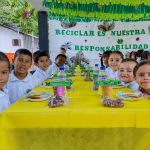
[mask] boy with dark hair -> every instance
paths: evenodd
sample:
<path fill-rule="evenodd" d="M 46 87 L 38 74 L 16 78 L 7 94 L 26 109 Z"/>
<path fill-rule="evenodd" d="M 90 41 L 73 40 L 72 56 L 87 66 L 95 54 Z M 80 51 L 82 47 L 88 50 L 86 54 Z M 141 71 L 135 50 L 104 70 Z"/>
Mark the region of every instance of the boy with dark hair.
<path fill-rule="evenodd" d="M 65 64 L 67 58 L 66 55 L 62 54 L 58 54 L 55 59 L 55 62 L 50 66 L 48 70 L 49 74 L 57 74 L 59 71 L 59 67 Z"/>
<path fill-rule="evenodd" d="M 16 102 L 19 98 L 26 94 L 30 91 L 36 86 L 41 83 L 39 79 L 28 72 L 32 64 L 32 54 L 29 50 L 25 49 L 19 49 L 15 52 L 14 59 L 14 70 L 11 72 L 8 84 L 9 95 L 10 97 L 10 102 L 12 103 Z"/>
<path fill-rule="evenodd" d="M 50 64 L 49 57 L 48 53 L 44 51 L 38 51 L 33 54 L 34 64 L 40 68 L 45 71 L 47 70 Z"/>
<path fill-rule="evenodd" d="M 51 75 L 49 74 L 48 73 L 48 69 L 50 65 L 49 54 L 48 56 L 47 52 L 43 51 L 36 51 L 33 55 L 34 63 L 37 67 L 35 71 L 33 72 L 32 72 L 35 78 L 36 76 L 40 81 L 41 83 L 45 80 Z"/>

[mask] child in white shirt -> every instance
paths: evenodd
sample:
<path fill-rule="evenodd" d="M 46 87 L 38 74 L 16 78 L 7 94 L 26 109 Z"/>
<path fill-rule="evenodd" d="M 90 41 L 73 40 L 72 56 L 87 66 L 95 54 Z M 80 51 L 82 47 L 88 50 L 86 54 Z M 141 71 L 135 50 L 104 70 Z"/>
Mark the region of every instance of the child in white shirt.
<path fill-rule="evenodd" d="M 28 73 L 28 71 L 30 68 L 32 64 L 32 54 L 29 50 L 25 49 L 20 49 L 16 51 L 14 57 L 14 71 L 11 72 L 8 84 L 9 95 L 10 97 L 10 102 L 13 103 L 33 89 L 34 87 L 40 84 L 41 84 L 41 80 L 34 76 L 30 73 Z M 42 77 L 42 74 L 41 75 Z"/>
<path fill-rule="evenodd" d="M 38 67 L 37 68 L 33 74 L 33 76 L 37 77 L 40 81 L 41 83 L 45 80 L 51 76 L 51 73 L 48 72 L 48 69 L 50 65 L 50 61 L 49 56 L 47 53 L 48 52 L 42 51 L 36 51 L 33 56 L 34 60 L 34 64 Z M 42 74 L 43 76 L 40 75 Z"/>
<path fill-rule="evenodd" d="M 59 71 L 59 67 L 65 64 L 67 58 L 66 55 L 62 54 L 58 54 L 55 59 L 55 62 L 49 67 L 48 72 L 49 74 L 53 74 L 54 75 L 58 73 Z"/>
<path fill-rule="evenodd" d="M 134 71 L 133 71 L 135 79 L 139 86 L 139 90 L 144 94 L 144 96 L 150 99 L 150 61 L 145 61 L 141 62 L 135 66 Z"/>
<path fill-rule="evenodd" d="M 110 53 L 112 52 L 110 51 L 104 51 L 106 52 L 102 52 L 104 53 L 102 54 L 100 62 L 101 62 L 101 66 L 105 66 L 105 68 L 109 67 L 108 61 Z"/>
<path fill-rule="evenodd" d="M 9 76 L 10 68 L 10 64 L 8 59 L 6 55 L 4 53 L 0 52 L 0 112 L 1 112 L 9 106 L 10 104 L 8 93 L 8 88 L 7 90 L 6 86 Z"/>
<path fill-rule="evenodd" d="M 119 78 L 121 82 L 122 80 L 122 84 L 131 89 L 134 91 L 137 91 L 139 87 L 140 86 L 136 83 L 133 73 L 134 68 L 137 64 L 137 63 L 134 59 L 126 58 L 128 59 L 123 59 L 120 65 L 119 70 Z"/>
<path fill-rule="evenodd" d="M 118 72 L 119 66 L 123 58 L 123 54 L 119 51 L 113 51 L 115 52 L 111 52 L 109 56 L 108 61 L 109 66 L 106 70 L 106 73 L 108 77 L 109 78 L 117 80 L 119 79 Z"/>

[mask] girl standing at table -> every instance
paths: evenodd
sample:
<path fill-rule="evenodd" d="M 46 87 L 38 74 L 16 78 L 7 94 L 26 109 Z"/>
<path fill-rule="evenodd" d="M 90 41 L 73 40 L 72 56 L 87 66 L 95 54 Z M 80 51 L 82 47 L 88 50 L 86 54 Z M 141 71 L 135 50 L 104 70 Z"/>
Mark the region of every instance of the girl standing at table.
<path fill-rule="evenodd" d="M 139 89 L 144 95 L 146 97 L 150 99 L 150 61 L 145 61 L 141 62 L 137 65 L 136 66 L 134 69 L 134 76 L 136 80 L 136 81 L 139 85 Z"/>
<path fill-rule="evenodd" d="M 106 73 L 108 77 L 109 78 L 118 80 L 119 78 L 118 72 L 120 64 L 123 58 L 123 54 L 119 51 L 113 51 L 115 52 L 111 52 L 108 59 L 108 64 L 110 66 L 106 69 Z"/>
<path fill-rule="evenodd" d="M 10 64 L 9 60 L 5 54 L 1 52 L 0 53 L 0 112 L 1 112 L 9 106 L 10 104 L 8 93 L 8 90 L 6 86 L 9 76 L 10 68 Z"/>

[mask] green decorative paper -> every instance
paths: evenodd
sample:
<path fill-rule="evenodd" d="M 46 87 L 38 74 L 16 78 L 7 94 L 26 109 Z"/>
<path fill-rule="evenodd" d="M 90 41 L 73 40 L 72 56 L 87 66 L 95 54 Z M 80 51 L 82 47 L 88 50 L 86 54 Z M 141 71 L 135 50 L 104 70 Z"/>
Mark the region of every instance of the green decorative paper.
<path fill-rule="evenodd" d="M 53 87 L 64 86 L 71 86 L 72 84 L 72 82 L 70 81 L 52 81 L 50 82 L 45 82 L 45 86 Z"/>
<path fill-rule="evenodd" d="M 107 80 L 96 81 L 93 83 L 97 86 L 116 86 L 120 84 L 120 81 L 118 80 L 113 80 L 109 79 Z"/>
<path fill-rule="evenodd" d="M 49 8 L 49 18 L 52 19 L 57 19 L 61 21 L 85 21 L 85 22 L 97 20 L 103 20 L 107 21 L 111 20 L 134 21 L 141 21 L 150 20 L 150 0 L 145 1 L 139 0 L 128 0 L 124 1 L 120 0 L 81 0 L 54 0 L 44 0 L 43 2 L 43 6 Z"/>

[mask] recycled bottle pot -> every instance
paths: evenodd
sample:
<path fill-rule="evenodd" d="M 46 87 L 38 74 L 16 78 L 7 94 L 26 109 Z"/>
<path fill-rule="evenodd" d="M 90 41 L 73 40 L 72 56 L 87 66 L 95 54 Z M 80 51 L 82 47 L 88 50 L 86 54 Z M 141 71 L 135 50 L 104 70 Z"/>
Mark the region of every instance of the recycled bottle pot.
<path fill-rule="evenodd" d="M 99 96 L 100 94 L 102 98 L 106 97 L 112 99 L 113 99 L 113 90 L 112 86 L 100 86 L 99 89 Z"/>

